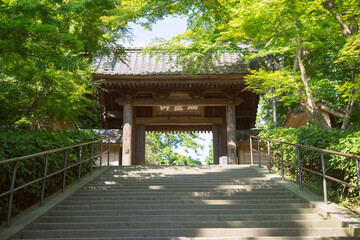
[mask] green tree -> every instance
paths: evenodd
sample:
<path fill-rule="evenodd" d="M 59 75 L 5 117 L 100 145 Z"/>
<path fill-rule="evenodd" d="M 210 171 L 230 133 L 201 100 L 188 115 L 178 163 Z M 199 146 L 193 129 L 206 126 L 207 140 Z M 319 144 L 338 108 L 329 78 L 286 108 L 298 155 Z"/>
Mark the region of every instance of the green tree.
<path fill-rule="evenodd" d="M 207 165 L 213 165 L 214 163 L 214 158 L 213 145 L 213 141 L 209 147 L 210 151 L 209 149 L 209 154 L 205 159 L 206 166 Z"/>
<path fill-rule="evenodd" d="M 287 106 L 298 104 L 303 108 L 313 122 L 324 129 L 329 130 L 330 126 L 325 120 L 316 101 L 325 99 L 331 107 L 342 109 L 346 111 L 343 128 L 349 125 L 352 109 L 358 98 L 359 69 L 355 67 L 358 60 L 358 32 L 360 5 L 357 0 L 312 0 L 304 1 L 282 0 L 240 0 L 196 1 L 163 1 L 168 4 L 157 13 L 162 16 L 168 14 L 184 14 L 189 18 L 187 31 L 168 42 L 161 41 L 148 48 L 152 51 L 158 50 L 167 55 L 176 56 L 178 64 L 184 65 L 187 72 L 196 73 L 211 69 L 214 65 L 216 58 L 226 51 L 237 52 L 248 60 L 257 59 L 262 70 L 253 72 L 247 79 L 249 88 L 267 97 L 277 96 Z M 274 55 L 276 72 L 270 70 L 268 55 Z M 254 48 L 250 51 L 244 48 L 244 43 Z M 277 90 L 272 95 L 271 88 L 275 86 Z M 152 16 L 149 22 L 154 21 Z"/>
<path fill-rule="evenodd" d="M 198 156 L 198 150 L 204 148 L 204 146 L 195 140 L 199 137 L 197 133 L 180 133 L 156 132 L 146 133 L 146 153 L 145 160 L 147 165 L 201 165 L 201 161 L 188 156 L 182 155 L 174 150 L 181 148 L 185 151 L 183 152 L 189 153 L 189 150 L 193 150 Z"/>
<path fill-rule="evenodd" d="M 125 9 L 120 7 L 120 1 L 114 0 L 83 0 L 73 1 L 51 0 L 46 1 L 40 0 L 27 1 L 23 0 L 1 0 L 0 5 L 0 78 L 0 102 L 1 106 L 0 117 L 1 124 L 27 123 L 34 128 L 45 125 L 55 117 L 59 117 L 76 121 L 80 115 L 88 113 L 83 110 L 95 105 L 96 101 L 87 98 L 86 94 L 94 94 L 96 87 L 91 75 L 94 70 L 91 65 L 96 57 L 101 57 L 105 54 L 119 56 L 123 53 L 123 48 L 116 42 L 126 35 L 126 21 L 122 16 Z"/>

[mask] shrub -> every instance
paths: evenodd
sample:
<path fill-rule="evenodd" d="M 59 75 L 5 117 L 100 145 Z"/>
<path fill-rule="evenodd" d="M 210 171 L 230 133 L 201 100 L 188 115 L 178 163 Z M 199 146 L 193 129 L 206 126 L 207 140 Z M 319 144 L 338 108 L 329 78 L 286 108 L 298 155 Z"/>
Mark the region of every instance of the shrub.
<path fill-rule="evenodd" d="M 300 127 L 302 128 L 291 129 L 279 128 L 275 130 L 264 131 L 259 134 L 262 137 L 279 140 L 286 142 L 329 150 L 356 155 L 360 155 L 360 131 L 356 129 L 350 129 L 343 131 L 338 129 L 334 129 L 330 131 L 325 131 L 317 127 Z M 353 185 L 357 187 L 357 182 L 356 163 L 354 159 L 338 156 L 332 154 L 324 153 L 326 175 L 336 178 Z M 329 200 L 342 204 L 349 207 L 356 207 L 360 203 L 357 189 L 347 187 L 330 180 L 327 183 Z M 300 153 L 302 166 L 321 173 L 322 172 L 321 159 L 321 154 L 318 152 L 302 149 L 301 148 Z M 311 190 L 317 193 L 322 194 L 323 189 L 322 184 L 322 178 L 310 172 L 303 171 L 302 178 L 305 185 Z M 298 165 L 296 147 L 283 145 L 284 162 L 285 161 Z M 298 171 L 296 167 L 285 165 L 285 174 L 293 180 L 298 181 Z M 280 149 L 279 144 L 272 143 L 271 150 L 274 155 L 280 158 Z M 279 160 L 276 160 L 274 166 L 280 166 Z"/>
<path fill-rule="evenodd" d="M 0 161 L 4 160 L 28 155 L 59 148 L 99 139 L 98 135 L 91 131 L 74 130 L 56 131 L 41 131 L 3 128 L 5 129 L 0 129 Z M 18 167 L 15 188 L 44 176 L 44 168 L 45 156 L 28 159 L 19 162 Z M 39 201 L 41 193 L 41 181 L 18 191 L 14 194 L 13 209 L 12 213 L 14 215 Z M 0 193 L 10 190 L 12 175 L 15 163 L 0 165 Z M 48 156 L 48 163 L 47 174 L 61 170 L 64 165 L 64 161 L 65 151 L 53 153 Z M 58 174 L 47 179 L 46 184 L 45 192 L 47 196 L 61 189 L 62 183 L 62 174 Z M 79 147 L 68 151 L 67 167 L 79 161 Z M 0 199 L 0 221 L 4 221 L 7 215 L 8 195 Z M 68 184 L 76 179 L 78 172 L 78 166 L 67 170 L 66 184 Z M 82 148 L 82 159 L 88 159 L 91 154 L 91 146 L 87 146 Z M 91 162 L 85 162 L 81 167 L 81 175 L 87 174 Z"/>

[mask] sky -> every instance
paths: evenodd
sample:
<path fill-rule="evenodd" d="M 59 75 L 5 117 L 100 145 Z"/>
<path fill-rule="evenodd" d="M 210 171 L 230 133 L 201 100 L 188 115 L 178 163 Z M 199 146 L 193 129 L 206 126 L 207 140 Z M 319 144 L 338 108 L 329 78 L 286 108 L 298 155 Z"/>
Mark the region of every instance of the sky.
<path fill-rule="evenodd" d="M 186 29 L 186 19 L 182 18 L 166 18 L 163 20 L 158 22 L 153 26 L 151 31 L 146 30 L 142 27 L 134 24 L 129 24 L 133 30 L 134 39 L 132 39 L 136 42 L 149 42 L 157 38 L 163 38 L 169 41 L 173 37 L 184 32 Z M 199 157 L 192 151 L 188 154 L 181 149 L 176 149 L 175 151 L 183 155 L 190 156 L 194 158 L 198 158 L 204 163 L 205 158 L 208 156 L 209 151 L 209 147 L 211 143 L 212 139 L 212 132 L 208 133 L 200 133 L 199 137 L 204 139 L 204 141 L 197 140 L 205 146 L 204 150 L 198 150 L 200 156 Z"/>
<path fill-rule="evenodd" d="M 141 42 L 149 42 L 157 37 L 162 38 L 169 40 L 173 37 L 184 32 L 186 29 L 186 19 L 184 18 L 172 18 L 168 17 L 163 20 L 159 21 L 152 27 L 152 31 L 144 30 L 144 28 L 138 25 L 133 24 L 129 24 L 133 30 L 134 37 L 134 41 Z"/>

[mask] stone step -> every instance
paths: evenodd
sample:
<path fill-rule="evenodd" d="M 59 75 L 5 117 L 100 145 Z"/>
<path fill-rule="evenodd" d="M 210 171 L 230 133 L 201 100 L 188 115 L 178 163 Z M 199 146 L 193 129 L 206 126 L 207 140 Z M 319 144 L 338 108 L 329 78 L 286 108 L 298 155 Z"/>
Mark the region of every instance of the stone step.
<path fill-rule="evenodd" d="M 201 190 L 209 190 L 207 189 L 216 190 L 224 190 L 235 189 L 233 190 L 244 189 L 248 190 L 257 189 L 255 190 L 264 189 L 264 190 L 269 189 L 273 190 L 276 189 L 283 190 L 283 188 L 279 186 L 275 185 L 249 185 L 251 184 L 243 185 L 236 184 L 228 185 L 190 185 L 186 186 L 182 185 L 150 185 L 138 186 L 134 185 L 132 186 L 113 183 L 107 183 L 109 184 L 97 185 L 87 185 L 82 189 L 120 189 L 124 191 L 133 191 L 156 190 L 196 190 L 194 191 Z"/>
<path fill-rule="evenodd" d="M 192 215 L 196 214 L 203 215 L 209 215 L 218 214 L 222 215 L 225 214 L 303 214 L 316 213 L 317 209 L 307 208 L 288 209 L 280 208 L 272 208 L 270 209 L 181 209 L 177 210 L 165 209 L 143 210 L 63 210 L 51 211 L 48 215 L 55 216 L 110 216 L 133 215 L 177 215 L 181 214 L 186 215 Z"/>
<path fill-rule="evenodd" d="M 179 228 L 173 228 L 169 229 L 89 229 L 83 230 L 79 229 L 73 230 L 29 230 L 23 231 L 22 236 L 25 238 L 48 238 L 46 237 L 55 238 L 68 238 L 81 237 L 85 238 L 90 237 L 162 237 L 175 237 L 179 236 L 184 237 L 256 237 L 272 235 L 273 236 L 319 236 L 323 237 L 338 236 L 349 236 L 348 229 L 342 228 L 317 228 L 313 229 L 305 228 L 233 228 L 189 228 L 185 229 Z"/>
<path fill-rule="evenodd" d="M 116 204 L 107 204 L 77 205 L 59 205 L 55 208 L 60 211 L 65 210 L 176 210 L 180 209 L 189 210 L 193 209 L 200 210 L 208 210 L 212 209 L 217 210 L 226 210 L 249 209 L 280 209 L 303 208 L 308 208 L 311 206 L 307 203 L 298 203 L 276 204 L 268 204 L 264 203 L 254 204 L 240 204 L 224 205 L 216 204 L 218 205 L 200 204 L 137 204 L 125 204 L 120 203 Z"/>
<path fill-rule="evenodd" d="M 32 225 L 31 230 L 38 230 L 44 229 L 51 230 L 87 229 L 129 229 L 127 228 L 136 229 L 160 229 L 164 228 L 168 229 L 177 228 L 185 228 L 183 229 L 192 228 L 277 228 L 280 226 L 283 228 L 342 228 L 340 222 L 336 221 L 312 220 L 294 220 L 292 221 L 205 221 L 183 221 L 161 222 L 157 221 L 147 222 L 124 222 L 98 223 L 36 223 Z"/>
<path fill-rule="evenodd" d="M 134 222 L 141 221 L 139 222 L 150 221 L 166 221 L 170 222 L 175 221 L 259 221 L 280 220 L 284 221 L 307 220 L 324 220 L 324 217 L 322 215 L 313 213 L 309 214 L 242 214 L 222 214 L 192 215 L 191 213 L 187 215 L 135 215 L 129 214 L 131 215 L 93 216 L 45 216 L 40 219 L 39 218 L 39 222 L 58 223 L 81 222 L 120 222 L 124 221 L 129 222 Z"/>
<path fill-rule="evenodd" d="M 211 177 L 198 177 L 194 176 L 186 177 L 172 177 L 168 176 L 156 177 L 141 177 L 140 175 L 137 177 L 128 177 L 113 175 L 104 175 L 97 178 L 95 179 L 98 181 L 109 181 L 114 180 L 128 182 L 126 181 L 139 182 L 144 182 L 149 181 L 160 182 L 164 181 L 175 182 L 193 182 L 214 181 L 215 182 L 233 181 L 258 182 L 265 181 L 266 179 L 265 177 L 257 175 L 237 176 L 219 177 L 215 176 Z"/>
<path fill-rule="evenodd" d="M 162 201 L 169 200 L 227 200 L 235 200 L 254 199 L 254 200 L 258 199 L 262 199 L 266 202 L 268 198 L 269 199 L 273 200 L 278 199 L 296 199 L 296 196 L 294 194 L 282 195 L 257 194 L 237 195 L 216 195 L 218 196 L 210 195 L 204 195 L 186 196 L 178 195 L 180 196 L 165 195 L 161 196 L 157 195 L 149 195 L 145 196 L 137 195 L 130 195 L 124 196 L 124 194 L 115 195 L 109 194 L 108 195 L 104 194 L 93 194 L 90 193 L 86 194 L 76 194 L 70 199 L 82 199 L 87 200 L 85 199 L 94 200 L 120 200 L 118 201 L 127 200 L 164 200 Z"/>
<path fill-rule="evenodd" d="M 129 204 L 133 205 L 144 204 L 190 204 L 210 204 L 214 205 L 219 204 L 259 204 L 263 203 L 270 204 L 276 203 L 274 204 L 302 203 L 305 201 L 299 199 L 268 199 L 265 201 L 262 199 L 240 200 L 206 200 L 202 199 L 174 200 L 121 200 L 123 201 L 115 200 L 100 200 L 84 198 L 79 198 L 73 197 L 61 204 L 66 205 L 90 205 L 95 204 L 93 205 L 102 204 Z"/>
<path fill-rule="evenodd" d="M 97 186 L 95 187 L 86 187 L 81 190 L 80 193 L 87 192 L 100 192 L 107 191 L 105 192 L 138 193 L 155 193 L 153 194 L 162 193 L 177 193 L 181 192 L 182 193 L 193 192 L 197 193 L 198 192 L 210 192 L 214 193 L 231 192 L 282 192 L 286 191 L 283 188 L 275 187 L 259 188 L 261 187 L 253 187 L 247 186 L 249 187 L 226 188 L 199 188 L 201 187 L 195 188 L 174 188 L 166 189 L 168 188 L 160 189 L 162 188 L 134 189 L 127 189 L 115 187 L 107 186 Z"/>
<path fill-rule="evenodd" d="M 88 190 L 90 191 L 80 190 L 75 196 L 94 196 L 98 195 L 107 196 L 112 196 L 116 195 L 123 196 L 154 196 L 159 197 L 164 196 L 175 197 L 180 196 L 184 197 L 185 196 L 194 196 L 192 197 L 199 196 L 239 196 L 243 197 L 248 196 L 255 196 L 260 197 L 259 195 L 273 196 L 276 197 L 281 195 L 284 196 L 288 196 L 295 195 L 290 192 L 282 190 L 270 191 L 272 190 L 266 191 L 260 190 L 258 191 L 254 190 L 249 192 L 247 191 L 238 192 L 232 191 L 200 191 L 196 192 L 188 191 L 190 192 L 176 191 L 171 191 L 163 192 L 161 191 L 129 192 L 118 190 Z"/>
<path fill-rule="evenodd" d="M 86 240 L 359 240 L 359 237 L 338 236 L 334 237 L 326 237 L 306 236 L 279 236 L 275 237 L 204 237 L 206 238 L 200 237 L 101 237 L 91 238 L 87 237 Z M 68 240 L 84 240 L 84 238 L 74 238 L 62 238 Z M 59 238 L 41 238 L 43 240 L 59 240 Z M 28 240 L 39 240 L 40 238 L 25 238 Z M 18 238 L 13 240 L 19 240 Z"/>
<path fill-rule="evenodd" d="M 150 186 L 158 186 L 156 185 L 165 186 L 172 186 L 177 187 L 177 186 L 181 187 L 185 186 L 204 186 L 213 187 L 225 185 L 236 185 L 243 186 L 241 185 L 264 186 L 279 186 L 278 184 L 266 181 L 253 181 L 255 182 L 235 180 L 231 181 L 220 181 L 214 180 L 194 183 L 193 181 L 185 182 L 173 181 L 175 182 L 165 181 L 145 181 L 141 182 L 137 181 L 127 181 L 111 180 L 107 181 L 101 180 L 93 181 L 86 186 L 109 185 L 115 185 L 123 187 L 133 188 L 138 188 Z"/>

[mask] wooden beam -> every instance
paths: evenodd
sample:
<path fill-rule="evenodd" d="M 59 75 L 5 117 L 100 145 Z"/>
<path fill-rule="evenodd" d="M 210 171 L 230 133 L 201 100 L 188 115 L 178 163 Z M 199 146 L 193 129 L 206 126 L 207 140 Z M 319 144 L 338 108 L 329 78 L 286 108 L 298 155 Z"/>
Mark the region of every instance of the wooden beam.
<path fill-rule="evenodd" d="M 180 125 L 203 125 L 222 124 L 223 122 L 223 118 L 194 118 L 182 117 L 174 118 L 161 117 L 157 118 L 136 118 L 136 124 L 153 125 L 175 125 L 173 124 Z"/>
<path fill-rule="evenodd" d="M 236 118 L 247 118 L 252 116 L 251 113 L 251 111 L 249 110 L 236 110 Z"/>
<path fill-rule="evenodd" d="M 215 98 L 213 99 L 134 99 L 133 102 L 133 106 L 178 106 L 185 105 L 190 106 L 188 105 L 205 106 L 226 106 L 228 102 L 228 99 L 224 98 Z M 119 104 L 122 102 L 119 100 L 115 101 Z M 239 100 L 238 99 L 237 103 L 241 103 L 243 101 Z"/>
<path fill-rule="evenodd" d="M 208 131 L 212 131 L 212 126 L 210 125 L 200 125 L 202 126 L 196 125 L 185 125 L 181 126 L 177 125 L 150 125 L 146 126 L 146 131 L 152 132 L 150 131 L 169 132 L 191 132 Z"/>

